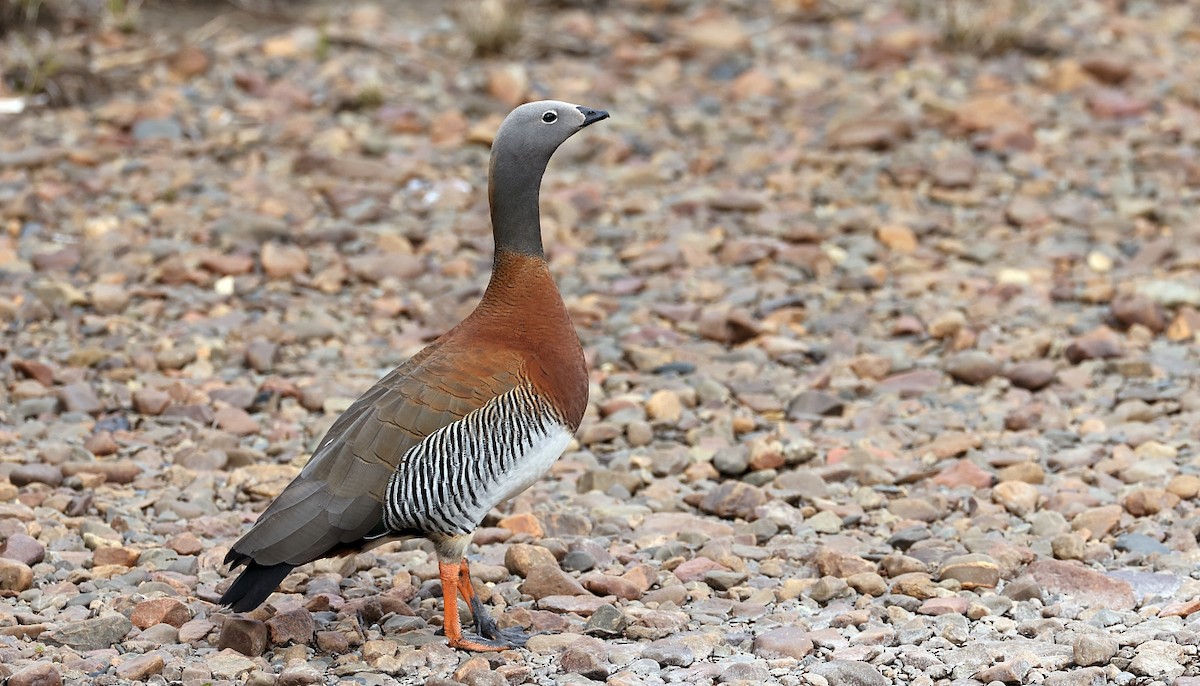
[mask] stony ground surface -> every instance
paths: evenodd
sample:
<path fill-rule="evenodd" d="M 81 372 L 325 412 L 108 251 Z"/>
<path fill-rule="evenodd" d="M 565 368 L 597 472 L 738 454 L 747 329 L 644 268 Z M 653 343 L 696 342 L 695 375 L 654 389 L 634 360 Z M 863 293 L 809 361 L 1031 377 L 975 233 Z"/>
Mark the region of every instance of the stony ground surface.
<path fill-rule="evenodd" d="M 285 22 L 233 12 L 145 18 L 130 34 L 102 26 L 38 43 L 81 60 L 79 102 L 0 118 L 0 673 L 11 686 L 66 684 L 784 684 L 790 686 L 1200 684 L 1200 220 L 1200 2 L 1088 1 L 1028 4 L 879 2 L 611 0 L 593 14 L 572 3 L 533 2 L 501 56 L 474 57 L 468 31 L 503 32 L 482 5 L 455 17 L 358 2 L 352 10 L 307 7 Z M 485 195 L 486 142 L 511 105 L 545 95 L 609 109 L 614 115 L 561 149 L 543 187 L 548 254 L 589 355 L 593 398 L 577 440 L 547 478 L 488 519 L 471 554 L 481 595 L 506 623 L 543 631 L 526 648 L 478 658 L 448 650 L 439 634 L 441 600 L 430 546 L 416 541 L 298 569 L 263 610 L 233 618 L 213 603 L 230 578 L 220 559 L 355 395 L 470 311 L 487 279 L 490 251 Z"/>

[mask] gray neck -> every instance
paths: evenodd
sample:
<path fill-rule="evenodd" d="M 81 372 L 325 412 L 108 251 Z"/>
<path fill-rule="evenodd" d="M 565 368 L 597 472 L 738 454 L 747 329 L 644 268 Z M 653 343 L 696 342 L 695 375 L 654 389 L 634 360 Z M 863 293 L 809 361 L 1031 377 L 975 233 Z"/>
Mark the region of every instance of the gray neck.
<path fill-rule="evenodd" d="M 511 150 L 503 146 L 494 146 L 491 158 L 489 180 L 489 203 L 496 251 L 504 250 L 537 257 L 544 257 L 541 233 L 539 205 L 539 193 L 540 185 L 548 160 Z"/>

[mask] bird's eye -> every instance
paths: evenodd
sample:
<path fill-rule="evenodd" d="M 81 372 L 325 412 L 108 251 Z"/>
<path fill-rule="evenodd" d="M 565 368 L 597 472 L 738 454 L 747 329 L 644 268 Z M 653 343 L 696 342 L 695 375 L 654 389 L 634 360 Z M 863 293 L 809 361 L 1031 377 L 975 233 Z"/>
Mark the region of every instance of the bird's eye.
<path fill-rule="evenodd" d="M 547 111 L 542 115 L 541 119 L 544 123 L 551 124 L 555 122 L 558 118 L 557 114 L 553 111 Z"/>

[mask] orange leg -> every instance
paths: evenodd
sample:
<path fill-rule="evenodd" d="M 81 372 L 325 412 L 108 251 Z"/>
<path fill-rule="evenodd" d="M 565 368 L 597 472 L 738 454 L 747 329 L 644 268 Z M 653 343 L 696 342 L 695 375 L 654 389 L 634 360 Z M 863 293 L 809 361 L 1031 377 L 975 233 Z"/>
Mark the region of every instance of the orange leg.
<path fill-rule="evenodd" d="M 471 608 L 473 612 L 478 602 L 473 587 L 470 575 L 469 564 L 467 560 L 463 559 L 460 564 L 459 570 L 458 589 L 464 602 Z"/>
<path fill-rule="evenodd" d="M 464 638 L 460 621 L 457 603 L 460 586 L 460 576 L 465 576 L 466 584 L 463 588 L 463 595 L 474 597 L 473 589 L 470 584 L 469 573 L 466 573 L 465 561 L 459 564 L 439 562 L 439 574 L 442 585 L 444 604 L 444 632 L 448 639 L 450 647 L 473 651 L 499 651 L 507 648 L 503 645 L 492 645 Z"/>

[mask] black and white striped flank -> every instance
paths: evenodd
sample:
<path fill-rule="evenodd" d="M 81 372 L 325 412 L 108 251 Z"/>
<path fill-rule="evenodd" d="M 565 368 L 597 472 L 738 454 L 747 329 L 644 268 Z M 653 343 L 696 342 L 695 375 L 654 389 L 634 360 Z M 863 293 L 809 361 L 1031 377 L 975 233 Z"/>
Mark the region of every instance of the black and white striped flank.
<path fill-rule="evenodd" d="M 389 480 L 384 509 L 384 524 L 392 532 L 416 532 L 453 536 L 471 533 L 492 507 L 525 489 L 544 474 L 565 449 L 572 435 L 552 405 L 528 387 L 517 387 L 469 413 L 460 420 L 433 433 L 408 451 Z"/>

